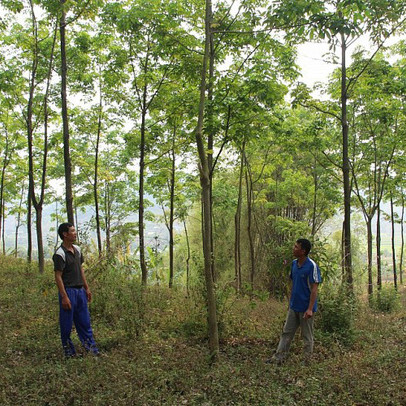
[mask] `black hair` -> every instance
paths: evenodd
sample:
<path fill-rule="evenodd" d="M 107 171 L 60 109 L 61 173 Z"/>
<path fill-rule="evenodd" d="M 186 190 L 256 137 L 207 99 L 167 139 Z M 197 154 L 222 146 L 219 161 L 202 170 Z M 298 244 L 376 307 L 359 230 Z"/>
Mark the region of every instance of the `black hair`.
<path fill-rule="evenodd" d="M 64 238 L 63 233 L 65 232 L 69 232 L 69 230 L 72 226 L 73 228 L 73 224 L 67 222 L 59 225 L 58 229 L 58 233 L 59 237 L 63 240 Z"/>
<path fill-rule="evenodd" d="M 308 255 L 310 251 L 312 246 L 310 241 L 306 239 L 302 238 L 300 240 L 299 238 L 296 242 L 300 244 L 301 247 L 305 252 L 306 257 Z"/>

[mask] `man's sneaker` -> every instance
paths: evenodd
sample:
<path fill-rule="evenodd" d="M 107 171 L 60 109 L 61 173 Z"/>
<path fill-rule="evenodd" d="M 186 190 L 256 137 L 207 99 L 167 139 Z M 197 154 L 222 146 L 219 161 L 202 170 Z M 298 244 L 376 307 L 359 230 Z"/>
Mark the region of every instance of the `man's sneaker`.
<path fill-rule="evenodd" d="M 279 366 L 283 364 L 284 360 L 285 359 L 278 357 L 274 356 L 269 359 L 265 361 L 266 364 L 275 365 Z"/>

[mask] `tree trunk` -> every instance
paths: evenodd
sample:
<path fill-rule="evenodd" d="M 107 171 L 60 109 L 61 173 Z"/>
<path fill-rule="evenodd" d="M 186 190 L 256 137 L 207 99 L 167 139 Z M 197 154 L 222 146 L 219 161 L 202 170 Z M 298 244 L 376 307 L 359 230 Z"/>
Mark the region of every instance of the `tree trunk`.
<path fill-rule="evenodd" d="M 186 269 L 186 286 L 187 296 L 189 297 L 190 274 L 190 257 L 191 259 L 190 245 L 188 233 L 186 224 L 186 220 L 183 221 L 184 227 L 185 235 L 187 247 Z"/>
<path fill-rule="evenodd" d="M 36 229 L 38 254 L 39 272 L 43 273 L 45 269 L 45 264 L 43 240 L 42 225 L 42 214 L 45 195 L 48 147 L 48 120 L 49 116 L 48 105 L 48 99 L 50 87 L 56 40 L 57 29 L 55 28 L 51 54 L 49 61 L 46 89 L 44 97 L 44 131 L 43 154 L 41 173 L 40 196 L 38 200 L 35 194 L 34 163 L 33 138 L 33 105 L 36 76 L 38 63 L 38 49 L 37 26 L 32 1 L 31 4 L 33 26 L 33 34 L 35 38 L 35 45 L 31 75 L 29 99 L 27 109 L 28 152 L 29 156 L 29 186 L 31 199 L 36 212 Z"/>
<path fill-rule="evenodd" d="M 252 233 L 252 214 L 253 192 L 253 187 L 249 169 L 247 159 L 245 156 L 246 168 L 247 166 L 246 175 L 246 182 L 247 204 L 247 230 L 249 245 L 250 267 L 249 278 L 251 291 L 255 290 L 254 289 L 255 269 L 255 251 Z"/>
<path fill-rule="evenodd" d="M 32 218 L 32 202 L 31 197 L 30 188 L 28 188 L 27 203 L 27 261 L 30 265 L 32 261 L 32 224 L 31 226 Z"/>
<path fill-rule="evenodd" d="M 210 172 L 203 140 L 203 129 L 206 92 L 206 80 L 207 62 L 209 58 L 210 46 L 211 24 L 212 9 L 211 0 L 206 0 L 205 31 L 205 43 L 204 52 L 201 75 L 198 121 L 196 131 L 196 141 L 199 157 L 200 180 L 202 191 L 204 229 L 205 243 L 203 244 L 204 258 L 204 269 L 206 288 L 208 315 L 209 338 L 210 356 L 212 361 L 217 360 L 219 355 L 219 342 L 217 318 L 216 301 L 215 287 L 213 279 L 212 266 L 213 261 L 211 244 L 212 238 L 211 234 L 212 232 L 211 221 L 212 221 L 210 196 Z"/>
<path fill-rule="evenodd" d="M 317 228 L 316 224 L 316 220 L 317 216 L 316 217 L 317 207 L 317 196 L 318 186 L 317 165 L 317 160 L 315 155 L 314 160 L 314 168 L 313 173 L 314 189 L 313 204 L 312 225 L 311 236 L 314 237 L 316 233 Z"/>
<path fill-rule="evenodd" d="M 6 131 L 6 141 L 2 166 L 0 184 L 0 236 L 1 234 L 3 221 L 2 223 L 3 217 L 4 197 L 4 189 L 5 179 L 6 169 L 8 165 L 9 161 L 9 142 L 8 131 Z"/>
<path fill-rule="evenodd" d="M 19 230 L 21 226 L 21 215 L 22 205 L 24 197 L 25 189 L 23 184 L 21 191 L 21 195 L 20 199 L 18 212 L 17 217 L 17 222 L 15 230 L 15 244 L 14 255 L 16 259 L 18 256 L 18 240 Z"/>
<path fill-rule="evenodd" d="M 174 128 L 172 141 L 171 160 L 171 166 L 170 189 L 170 207 L 169 230 L 169 288 L 172 288 L 173 284 L 174 272 L 174 211 L 175 189 L 175 180 L 176 182 L 175 173 L 175 145 L 176 129 L 176 125 Z"/>
<path fill-rule="evenodd" d="M 214 224 L 213 201 L 213 178 L 214 174 L 213 161 L 214 137 L 215 136 L 213 104 L 214 71 L 214 62 L 215 54 L 213 34 L 210 29 L 209 38 L 209 73 L 207 85 L 207 98 L 208 102 L 207 111 L 207 123 L 208 121 L 207 132 L 208 139 L 207 146 L 207 157 L 209 170 L 210 186 L 211 223 L 212 221 L 211 230 L 212 228 L 211 238 L 211 247 L 212 251 L 211 255 L 212 261 L 212 271 L 214 283 L 217 279 L 217 276 L 214 258 L 215 258 L 214 249 Z M 213 18 L 210 15 L 210 20 Z"/>
<path fill-rule="evenodd" d="M 100 98 L 99 103 L 98 122 L 96 144 L 95 156 L 94 169 L 94 177 L 93 190 L 95 207 L 96 230 L 98 249 L 98 254 L 100 258 L 102 254 L 102 240 L 101 236 L 100 215 L 99 208 L 98 185 L 98 169 L 99 149 L 101 133 L 102 117 L 102 98 L 101 79 L 99 85 Z"/>
<path fill-rule="evenodd" d="M 373 284 L 372 265 L 372 241 L 373 237 L 372 232 L 372 219 L 371 217 L 367 217 L 367 240 L 368 270 L 368 294 L 371 295 L 373 294 Z"/>
<path fill-rule="evenodd" d="M 106 253 L 108 258 L 111 253 L 111 236 L 110 229 L 111 231 L 110 220 L 111 220 L 110 209 L 111 205 L 110 200 L 110 193 L 109 184 L 107 181 L 105 184 L 105 193 L 104 197 L 105 211 L 105 224 L 106 242 L 105 240 L 106 246 Z"/>
<path fill-rule="evenodd" d="M 380 216 L 381 218 L 380 204 L 378 204 L 377 213 L 376 236 L 377 264 L 377 285 L 379 290 L 381 290 L 382 286 L 382 278 L 381 257 L 381 237 Z"/>
<path fill-rule="evenodd" d="M 67 103 L 67 70 L 66 47 L 65 29 L 66 27 L 66 15 L 65 6 L 66 0 L 60 0 L 61 7 L 60 28 L 60 38 L 61 60 L 61 94 L 62 110 L 63 132 L 64 156 L 65 181 L 66 193 L 65 199 L 66 201 L 67 219 L 69 223 L 74 224 L 73 196 L 72 187 L 72 167 L 70 153 L 70 140 Z"/>
<path fill-rule="evenodd" d="M 140 263 L 142 275 L 142 285 L 146 286 L 148 276 L 145 255 L 144 218 L 144 183 L 145 161 L 145 126 L 146 112 L 143 107 L 141 129 L 140 156 L 140 160 L 139 167 L 140 171 L 139 178 L 139 241 L 140 259 Z M 144 87 L 144 103 L 146 96 L 146 90 Z"/>
<path fill-rule="evenodd" d="M 405 203 L 404 199 L 403 190 L 401 190 L 401 198 L 402 206 L 400 223 L 401 227 L 401 248 L 399 266 L 399 272 L 400 284 L 403 285 L 403 265 L 404 245 L 404 221 Z"/>
<path fill-rule="evenodd" d="M 236 292 L 240 292 L 242 280 L 241 279 L 241 222 L 242 200 L 242 185 L 244 169 L 245 143 L 245 140 L 242 146 L 240 168 L 239 179 L 238 194 L 237 207 L 235 217 L 235 246 L 234 250 L 235 266 L 235 274 Z"/>
<path fill-rule="evenodd" d="M 343 161 L 342 164 L 344 193 L 344 260 L 345 282 L 348 286 L 349 291 L 353 293 L 352 257 L 351 256 L 351 198 L 350 175 L 348 136 L 349 128 L 347 118 L 347 89 L 346 66 L 346 53 L 347 47 L 344 33 L 341 33 L 342 66 L 341 67 L 341 112 L 342 140 L 343 146 L 342 157 Z"/>
<path fill-rule="evenodd" d="M 3 253 L 5 256 L 6 252 L 5 234 L 5 205 L 3 205 L 2 209 L 3 213 L 2 224 L 2 245 Z"/>
<path fill-rule="evenodd" d="M 398 286 L 397 283 L 397 275 L 396 260 L 395 239 L 395 225 L 394 210 L 394 206 L 392 192 L 390 195 L 391 221 L 391 236 L 392 254 L 393 274 L 394 282 L 394 286 L 396 290 Z"/>

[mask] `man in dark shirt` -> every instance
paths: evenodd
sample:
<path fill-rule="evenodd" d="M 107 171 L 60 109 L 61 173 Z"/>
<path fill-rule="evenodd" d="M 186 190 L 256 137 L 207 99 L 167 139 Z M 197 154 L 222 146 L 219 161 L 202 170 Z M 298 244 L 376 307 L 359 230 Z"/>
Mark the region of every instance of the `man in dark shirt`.
<path fill-rule="evenodd" d="M 63 242 L 53 256 L 55 279 L 59 292 L 60 314 L 59 318 L 62 344 L 64 351 L 66 357 L 73 357 L 76 353 L 75 348 L 70 337 L 73 323 L 83 346 L 89 352 L 98 356 L 99 352 L 94 340 L 90 322 L 90 318 L 87 303 L 91 301 L 92 296 L 85 277 L 82 265 L 84 261 L 80 248 L 72 243 L 76 241 L 76 231 L 74 226 L 69 223 L 62 223 L 58 229 L 58 234 Z"/>

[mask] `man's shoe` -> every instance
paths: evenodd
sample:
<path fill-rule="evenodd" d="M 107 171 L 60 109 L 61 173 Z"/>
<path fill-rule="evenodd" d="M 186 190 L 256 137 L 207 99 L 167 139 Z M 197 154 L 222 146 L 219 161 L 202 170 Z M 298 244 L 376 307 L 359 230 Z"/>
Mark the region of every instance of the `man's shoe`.
<path fill-rule="evenodd" d="M 279 366 L 283 364 L 284 360 L 284 359 L 274 356 L 264 362 L 266 363 L 264 364 L 275 365 Z"/>

